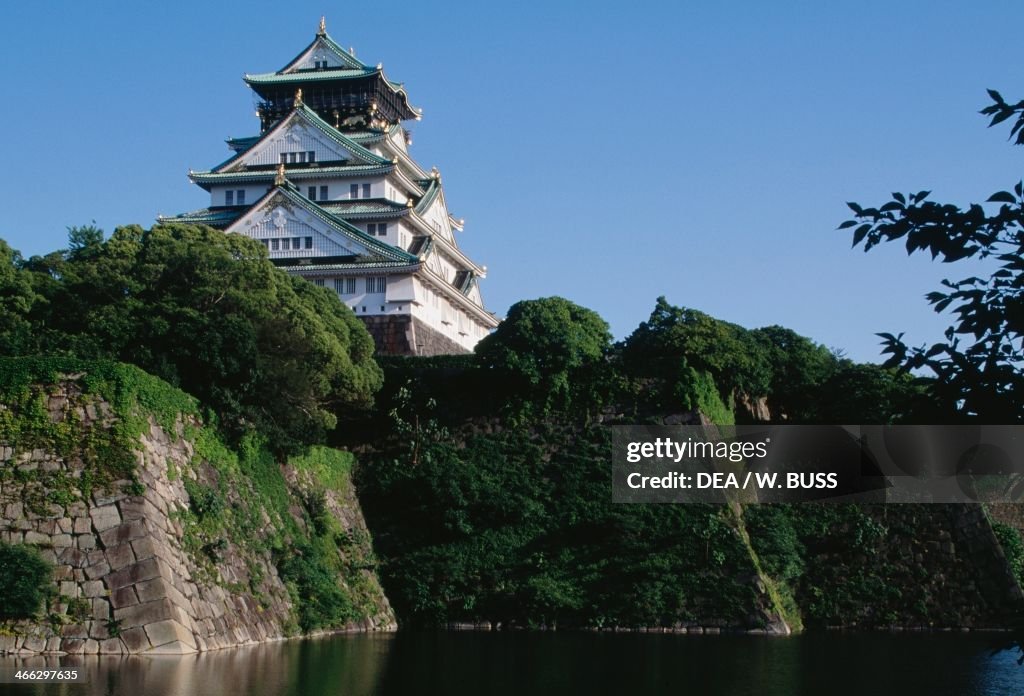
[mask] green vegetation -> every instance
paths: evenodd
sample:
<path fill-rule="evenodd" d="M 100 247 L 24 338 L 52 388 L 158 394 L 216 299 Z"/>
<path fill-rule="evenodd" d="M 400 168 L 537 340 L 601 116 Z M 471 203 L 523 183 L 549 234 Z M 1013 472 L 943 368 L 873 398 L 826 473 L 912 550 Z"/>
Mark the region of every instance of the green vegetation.
<path fill-rule="evenodd" d="M 600 380 L 594 376 L 610 346 L 611 336 L 607 323 L 596 313 L 558 297 L 552 297 L 517 303 L 511 307 L 506 318 L 496 331 L 481 341 L 475 354 L 482 369 L 495 371 L 508 381 L 508 392 L 517 396 L 516 407 L 543 416 L 555 410 L 565 413 L 572 409 L 586 410 L 591 407 L 599 396 Z"/>
<path fill-rule="evenodd" d="M 498 332 L 482 343 L 476 356 L 384 360 L 385 380 L 374 416 L 345 430 L 364 435 L 353 442 L 369 448 L 356 468 L 361 495 L 383 564 L 381 568 L 390 597 L 403 621 L 428 625 L 481 620 L 521 626 L 659 626 L 711 619 L 739 625 L 773 610 L 749 580 L 761 569 L 776 607 L 797 627 L 801 621 L 797 598 L 814 594 L 805 583 L 815 534 L 795 528 L 789 517 L 771 507 L 746 511 L 741 519 L 731 508 L 709 506 L 614 505 L 608 494 L 608 423 L 656 421 L 666 414 L 700 413 L 718 423 L 734 423 L 740 399 L 765 399 L 792 420 L 815 422 L 827 416 L 850 415 L 853 422 L 891 422 L 909 414 L 919 388 L 896 372 L 846 360 L 780 326 L 751 331 L 659 299 L 649 321 L 621 343 L 613 346 L 598 315 L 557 297 L 518 303 Z M 834 406 L 836 385 L 845 385 L 846 413 Z M 810 620 L 829 613 L 823 606 Z M 866 593 L 849 600 L 868 602 Z M 858 530 L 871 520 L 857 518 Z"/>
<path fill-rule="evenodd" d="M 1024 543 L 1018 530 L 1008 525 L 998 522 L 992 522 L 993 530 L 1008 560 L 1010 567 L 1021 586 L 1024 587 Z"/>
<path fill-rule="evenodd" d="M 14 545 L 0 542 L 0 620 L 31 618 L 36 615 L 49 595 L 52 569 L 34 548 L 19 544 Z"/>
<path fill-rule="evenodd" d="M 409 623 L 436 625 L 454 621 L 483 620 L 521 626 L 597 626 L 670 625 L 712 616 L 736 621 L 758 610 L 758 598 L 743 578 L 753 572 L 731 509 L 711 506 L 616 506 L 609 501 L 607 463 L 608 431 L 598 426 L 548 428 L 537 426 L 471 436 L 457 443 L 425 437 L 419 444 L 419 462 L 411 467 L 406 449 L 390 451 L 362 466 L 361 493 L 374 528 L 377 550 L 388 557 L 383 569 L 390 597 L 401 618 Z"/>
<path fill-rule="evenodd" d="M 289 589 L 299 628 L 304 631 L 337 628 L 374 615 L 381 600 L 379 592 L 361 570 L 373 565 L 368 539 L 352 539 L 326 503 L 329 495 L 350 505 L 351 487 L 348 475 L 352 455 L 319 447 L 287 464 L 306 475 L 303 481 L 290 483 L 272 451 L 255 435 L 246 436 L 236 450 L 225 445 L 212 430 L 203 429 L 196 438 L 196 456 L 191 470 L 181 474 L 190 499 L 189 511 L 180 514 L 185 533 L 185 545 L 203 569 L 209 582 L 218 582 L 216 565 L 230 546 L 239 548 L 250 561 L 248 590 L 259 599 L 265 599 L 263 560 L 270 560 Z"/>
<path fill-rule="evenodd" d="M 188 225 L 158 225 L 148 231 L 136 226 L 119 228 L 106 242 L 95 228 L 71 229 L 69 250 L 25 260 L 5 244 L 0 245 L 0 355 L 20 356 L 46 354 L 129 362 L 193 395 L 217 415 L 222 430 L 236 443 L 246 432 L 259 432 L 280 453 L 296 452 L 309 443 L 319 442 L 336 423 L 335 410 L 365 407 L 380 384 L 381 373 L 372 358 L 373 340 L 351 311 L 333 293 L 273 268 L 262 245 L 245 237 Z"/>
<path fill-rule="evenodd" d="M 94 486 L 104 486 L 116 480 L 130 480 L 134 478 L 135 449 L 139 436 L 149 429 L 149 416 L 171 433 L 179 417 L 199 414 L 196 401 L 179 390 L 133 366 L 105 361 L 94 362 L 56 357 L 52 358 L 0 358 L 0 402 L 7 407 L 0 410 L 0 441 L 20 452 L 39 448 L 54 452 L 63 458 L 80 457 L 83 467 L 74 479 L 62 472 L 26 471 L 13 467 L 0 467 L 0 481 L 33 479 L 38 485 L 29 488 L 26 502 L 32 510 L 42 511 L 48 503 L 66 504 L 76 497 L 87 498 Z M 52 417 L 48 408 L 49 392 L 59 381 L 70 379 L 80 394 L 67 394 L 62 410 Z M 108 404 L 115 416 L 110 423 L 102 422 L 96 409 L 101 402 Z"/>
<path fill-rule="evenodd" d="M 82 465 L 68 469 L 23 468 L 12 464 L 0 467 L 0 480 L 16 484 L 29 511 L 52 516 L 51 506 L 88 500 L 94 487 L 111 488 L 117 481 L 135 495 L 143 492 L 134 471 L 140 436 L 149 432 L 151 418 L 169 433 L 180 433 L 194 444 L 194 460 L 174 467 L 173 478 L 181 480 L 189 497 L 189 509 L 176 513 L 184 531 L 184 545 L 208 582 L 221 582 L 217 565 L 229 551 L 239 553 L 249 566 L 249 587 L 228 586 L 233 591 L 249 590 L 259 601 L 268 599 L 264 582 L 268 564 L 274 564 L 291 592 L 298 630 L 340 627 L 375 614 L 382 598 L 364 570 L 374 564 L 367 537 L 349 534 L 327 502 L 330 495 L 343 506 L 353 504 L 349 477 L 352 455 L 316 446 L 294 461 L 302 477 L 290 484 L 277 456 L 254 434 L 244 435 L 238 445 L 228 445 L 215 428 L 200 426 L 198 402 L 179 390 L 133 366 L 104 361 L 87 361 L 70 358 L 0 358 L 0 441 L 17 453 L 41 449 Z M 36 610 L 50 584 L 49 568 L 31 548 L 4 545 L 0 559 L 0 596 L 11 599 L 3 617 L 16 619 Z M 73 598 L 59 598 L 49 620 L 56 626 L 77 621 L 92 608 Z M 43 594 L 27 593 L 33 587 Z"/>
<path fill-rule="evenodd" d="M 231 553 L 246 560 L 248 586 L 228 586 L 267 602 L 267 572 L 276 569 L 292 596 L 296 632 L 336 628 L 372 615 L 381 603 L 370 570 L 380 572 L 403 622 L 424 625 L 484 620 L 508 625 L 585 627 L 767 624 L 780 610 L 791 626 L 949 621 L 925 570 L 891 554 L 893 548 L 915 548 L 914 531 L 935 518 L 880 514 L 862 507 L 614 505 L 608 491 L 609 424 L 705 418 L 722 425 L 770 416 L 791 423 L 910 423 L 928 413 L 927 385 L 893 368 L 856 363 L 777 325 L 750 330 L 659 298 L 648 320 L 617 344 L 599 315 L 559 297 L 519 302 L 474 355 L 373 360 L 370 336 L 335 294 L 274 270 L 262 247 L 244 238 L 190 226 L 122 227 L 108 241 L 94 228 L 72 229 L 69 250 L 27 260 L 0 244 L 0 354 L 41 356 L 0 359 L 0 441 L 20 451 L 38 447 L 83 461 L 79 475 L 0 467 L 0 478 L 34 483 L 26 503 L 39 511 L 86 497 L 94 487 L 127 480 L 138 492 L 133 451 L 150 418 L 194 443 L 194 460 L 167 471 L 188 492 L 189 508 L 178 512 L 186 547 L 207 582 L 224 582 L 217 566 Z M 348 512 L 356 508 L 350 476 L 356 476 L 381 560 Z M 358 446 L 359 456 L 314 444 L 330 437 L 333 444 Z M 71 385 L 65 405 L 51 399 L 56 384 Z"/>

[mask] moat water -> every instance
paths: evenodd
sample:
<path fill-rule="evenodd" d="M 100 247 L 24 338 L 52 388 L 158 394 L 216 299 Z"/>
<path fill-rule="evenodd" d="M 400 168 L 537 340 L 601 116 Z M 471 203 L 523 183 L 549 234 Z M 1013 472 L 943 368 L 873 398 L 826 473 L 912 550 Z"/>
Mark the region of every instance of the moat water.
<path fill-rule="evenodd" d="M 788 638 L 638 634 L 546 633 L 402 632 L 393 635 L 363 634 L 269 644 L 186 657 L 79 658 L 76 663 L 88 680 L 87 684 L 0 686 L 0 693 L 75 696 L 125 695 L 132 696 L 338 696 L 436 694 L 451 696 L 611 694 L 699 694 L 703 696 L 888 695 L 979 696 L 1024 694 L 1024 670 L 1011 652 L 992 653 L 989 637 L 977 634 L 814 634 Z"/>

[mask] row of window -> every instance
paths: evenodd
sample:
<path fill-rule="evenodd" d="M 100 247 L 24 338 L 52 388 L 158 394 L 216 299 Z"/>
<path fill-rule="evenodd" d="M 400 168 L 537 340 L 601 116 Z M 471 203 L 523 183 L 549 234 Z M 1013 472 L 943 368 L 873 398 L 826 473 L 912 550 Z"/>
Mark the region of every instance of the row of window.
<path fill-rule="evenodd" d="M 367 227 L 368 234 L 372 236 L 386 236 L 388 229 L 388 223 L 370 223 Z"/>
<path fill-rule="evenodd" d="M 315 152 L 313 151 L 302 151 L 298 152 L 284 152 L 280 153 L 280 163 L 284 164 L 297 163 L 312 163 L 316 161 Z"/>
<path fill-rule="evenodd" d="M 287 251 L 292 250 L 309 249 L 313 249 L 313 237 L 287 237 L 283 238 L 274 238 L 261 240 L 267 247 L 271 251 L 277 251 L 282 250 Z"/>
<path fill-rule="evenodd" d="M 225 206 L 245 205 L 246 199 L 245 190 L 226 190 L 224 196 Z M 350 184 L 350 199 L 371 198 L 371 184 Z M 325 185 L 318 186 L 309 186 L 307 190 L 308 198 L 314 201 L 318 200 L 323 201 L 329 200 L 329 188 Z M 296 153 L 282 153 L 282 159 L 287 154 L 292 156 Z M 313 152 L 308 153 L 311 157 Z M 381 235 L 386 233 L 381 231 Z M 303 155 L 307 153 L 298 153 Z"/>
<path fill-rule="evenodd" d="M 386 276 L 374 276 L 365 278 L 365 293 L 386 293 Z M 356 293 L 357 283 L 357 278 L 340 278 L 333 281 L 335 291 L 340 294 L 345 294 L 350 295 Z M 326 279 L 313 279 L 314 284 L 321 287 L 325 287 Z"/>

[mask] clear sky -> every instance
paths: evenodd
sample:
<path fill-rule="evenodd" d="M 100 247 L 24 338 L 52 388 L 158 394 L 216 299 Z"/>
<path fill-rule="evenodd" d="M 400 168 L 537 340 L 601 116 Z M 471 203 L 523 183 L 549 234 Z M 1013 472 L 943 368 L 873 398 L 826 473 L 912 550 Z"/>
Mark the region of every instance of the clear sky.
<path fill-rule="evenodd" d="M 321 13 L 332 36 L 368 63 L 382 62 L 390 78 L 402 81 L 425 119 L 413 125 L 413 154 L 424 166 L 441 168 L 452 214 L 468 221 L 460 242 L 469 255 L 490 268 L 482 289 L 490 309 L 502 314 L 517 300 L 558 294 L 597 311 L 622 338 L 648 316 L 658 295 L 751 328 L 779 323 L 861 360 L 878 359 L 876 331 L 906 331 L 914 343 L 938 338 L 948 319 L 933 314 L 922 297 L 944 277 L 968 275 L 965 269 L 907 257 L 896 245 L 866 254 L 850 249 L 850 235 L 834 228 L 847 217 L 846 200 L 881 204 L 890 191 L 932 189 L 934 200 L 976 202 L 1020 179 L 1024 150 L 1007 144 L 1007 129 L 989 129 L 977 111 L 987 103 L 986 87 L 1015 100 L 1024 95 L 1020 57 L 1021 2 L 674 2 L 362 3 L 249 1 L 245 3 L 3 3 L 0 57 L 6 85 L 4 166 L 0 167 L 0 235 L 28 256 L 64 246 L 67 226 L 95 221 L 105 229 L 207 206 L 208 194 L 187 182 L 186 171 L 211 167 L 229 155 L 223 138 L 258 133 L 253 101 L 241 75 L 279 69 L 312 39 Z"/>

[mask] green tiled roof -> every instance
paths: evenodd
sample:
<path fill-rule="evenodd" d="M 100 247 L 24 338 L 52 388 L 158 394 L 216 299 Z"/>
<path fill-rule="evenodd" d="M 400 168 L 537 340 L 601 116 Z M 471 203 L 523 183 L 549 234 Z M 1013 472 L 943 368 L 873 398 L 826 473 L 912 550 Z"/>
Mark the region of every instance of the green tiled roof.
<path fill-rule="evenodd" d="M 226 141 L 230 149 L 240 152 L 247 150 L 257 143 L 260 140 L 261 136 L 250 136 L 238 138 L 230 137 Z"/>
<path fill-rule="evenodd" d="M 432 250 L 434 244 L 432 235 L 423 236 L 414 238 L 409 249 L 409 253 L 416 255 L 418 258 L 423 259 L 427 257 Z"/>
<path fill-rule="evenodd" d="M 403 204 L 384 199 L 355 199 L 323 202 L 318 204 L 331 214 L 344 218 L 359 218 L 398 217 L 407 214 L 408 208 Z"/>
<path fill-rule="evenodd" d="M 294 169 L 287 171 L 287 176 L 296 181 L 325 178 L 339 177 L 383 175 L 392 172 L 395 165 L 389 162 L 385 165 L 362 165 L 319 167 L 310 167 L 302 169 Z M 190 179 L 195 183 L 205 188 L 214 184 L 250 183 L 260 183 L 274 180 L 277 171 L 272 168 L 265 169 L 230 172 L 194 171 L 189 174 Z"/>
<path fill-rule="evenodd" d="M 420 214 L 427 211 L 439 194 L 441 189 L 440 182 L 436 179 L 426 179 L 418 182 L 421 186 L 425 184 L 425 192 L 415 207 L 416 212 Z"/>
<path fill-rule="evenodd" d="M 403 268 L 418 265 L 418 261 L 408 263 L 393 261 L 367 260 L 359 260 L 347 263 L 343 262 L 315 264 L 316 257 L 311 257 L 309 264 L 292 264 L 288 265 L 278 264 L 276 259 L 271 259 L 275 264 L 290 270 L 315 272 L 357 269 L 359 270 L 380 268 L 385 269 Z"/>
<path fill-rule="evenodd" d="M 357 132 L 347 132 L 346 136 L 352 140 L 360 143 L 371 142 L 375 142 L 383 139 L 386 135 L 388 131 L 372 129 L 374 130 L 359 131 Z M 396 128 L 399 126 L 395 125 L 390 128 Z"/>
<path fill-rule="evenodd" d="M 220 228 L 228 226 L 246 212 L 248 208 L 244 206 L 233 207 L 206 208 L 173 216 L 158 216 L 158 222 L 176 222 L 194 224 L 203 224 Z"/>
<path fill-rule="evenodd" d="M 246 74 L 243 78 L 246 83 L 252 85 L 267 85 L 318 82 L 366 78 L 378 72 L 374 67 L 368 69 L 340 69 L 296 72 L 283 74 L 275 73 Z"/>
<path fill-rule="evenodd" d="M 452 283 L 454 287 L 464 295 L 468 295 L 476 283 L 475 273 L 470 270 L 457 271 Z"/>

